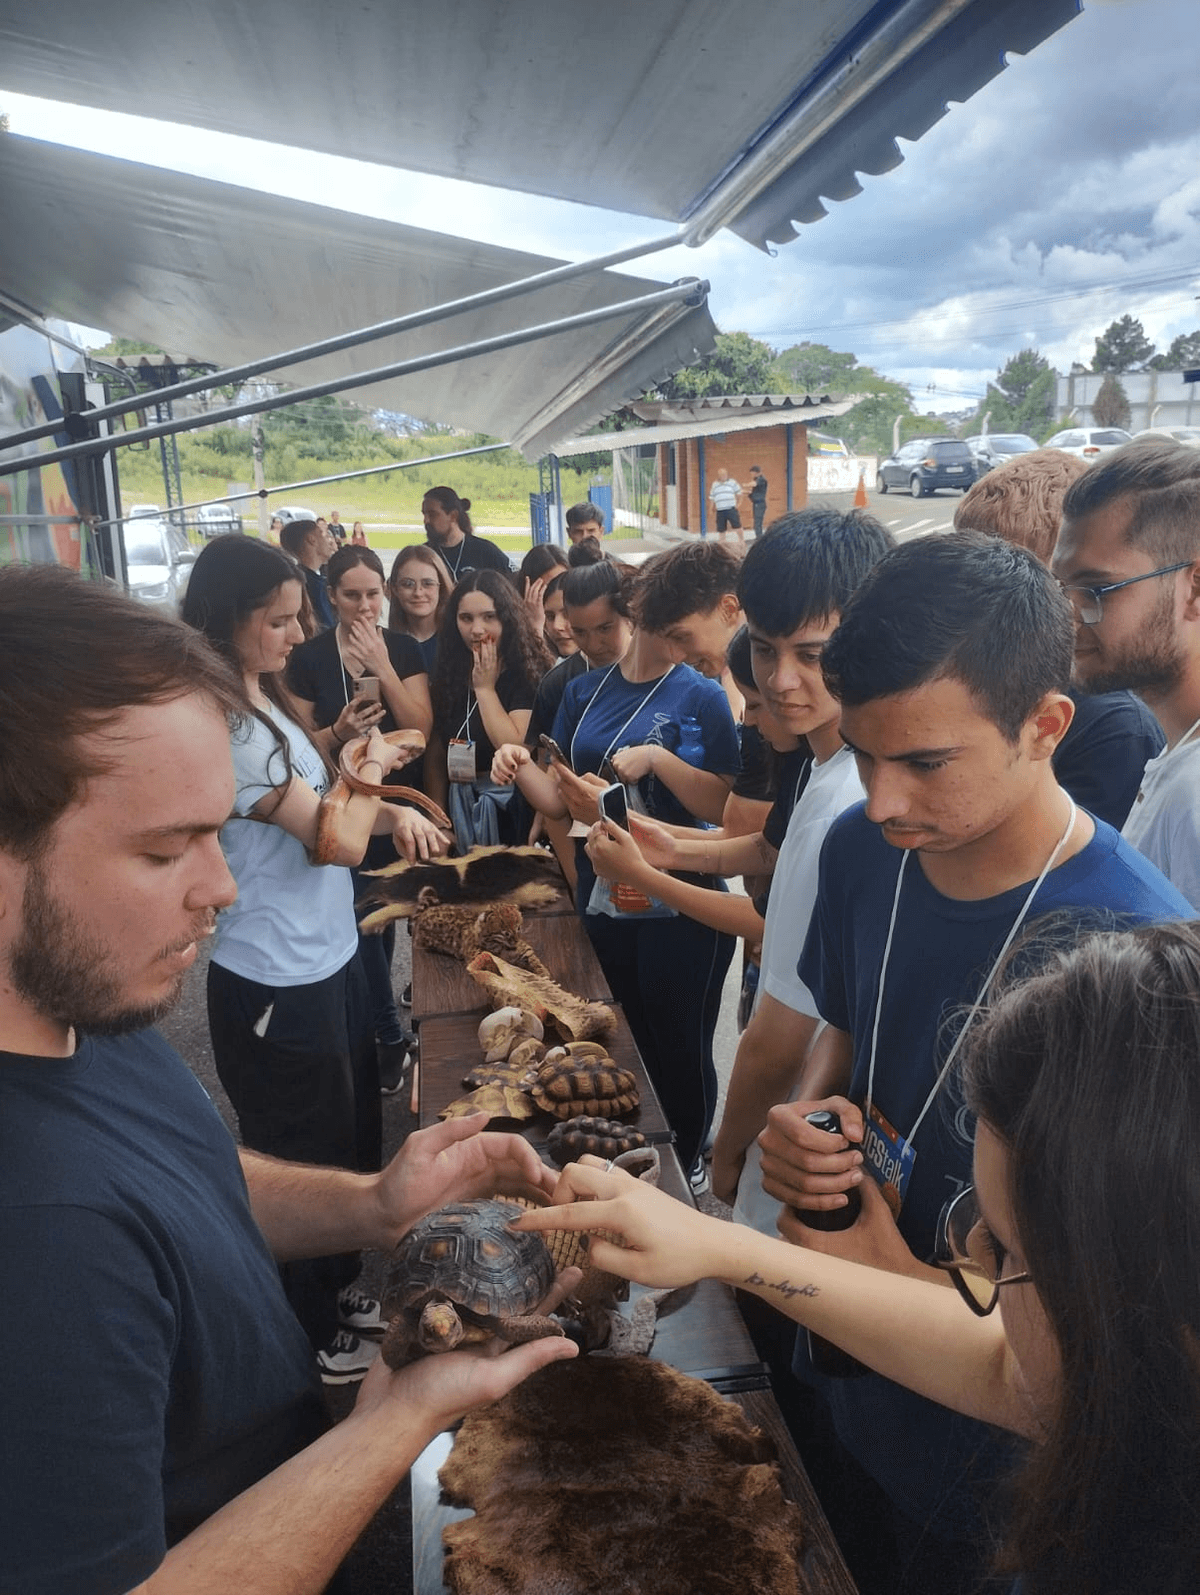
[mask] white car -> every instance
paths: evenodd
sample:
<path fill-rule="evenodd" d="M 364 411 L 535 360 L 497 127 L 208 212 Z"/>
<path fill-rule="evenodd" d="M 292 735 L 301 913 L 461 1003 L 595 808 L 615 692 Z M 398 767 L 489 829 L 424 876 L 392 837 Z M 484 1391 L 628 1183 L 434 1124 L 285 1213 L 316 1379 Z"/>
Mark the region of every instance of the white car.
<path fill-rule="evenodd" d="M 975 460 L 978 476 L 1020 454 L 1036 450 L 1039 446 L 1034 439 L 1025 434 L 990 433 L 971 436 L 965 440 Z"/>
<path fill-rule="evenodd" d="M 124 527 L 124 542 L 129 596 L 176 617 L 197 552 L 185 542 L 182 534 L 162 517 L 156 506 L 131 506 Z"/>
<path fill-rule="evenodd" d="M 315 522 L 318 517 L 314 510 L 298 506 L 271 507 L 270 512 L 272 517 L 277 517 L 285 523 L 298 520 L 311 520 Z"/>
<path fill-rule="evenodd" d="M 1192 426 L 1180 426 L 1176 427 L 1154 427 L 1142 429 L 1134 434 L 1135 438 L 1150 437 L 1159 437 L 1177 442 L 1188 446 L 1200 448 L 1200 427 Z"/>
<path fill-rule="evenodd" d="M 1090 462 L 1130 441 L 1132 434 L 1121 428 L 1111 427 L 1107 428 L 1068 428 L 1057 433 L 1048 440 L 1044 447 L 1057 449 L 1084 459 Z"/>
<path fill-rule="evenodd" d="M 196 512 L 197 526 L 202 536 L 209 538 L 228 533 L 242 532 L 242 518 L 231 505 L 225 503 L 202 505 Z"/>

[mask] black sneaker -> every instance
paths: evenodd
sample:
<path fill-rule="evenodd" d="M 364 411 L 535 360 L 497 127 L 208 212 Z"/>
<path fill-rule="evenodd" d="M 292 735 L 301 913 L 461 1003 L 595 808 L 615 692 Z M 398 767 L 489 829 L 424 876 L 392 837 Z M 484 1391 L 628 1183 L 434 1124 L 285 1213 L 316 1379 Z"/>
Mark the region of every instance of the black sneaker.
<path fill-rule="evenodd" d="M 394 1044 L 377 1043 L 381 1095 L 389 1096 L 396 1094 L 402 1089 L 406 1077 L 410 1055 L 410 1043 L 405 1040 Z"/>
<path fill-rule="evenodd" d="M 381 1335 L 387 1326 L 382 1314 L 379 1301 L 353 1286 L 349 1286 L 337 1293 L 338 1322 L 344 1328 L 361 1335 Z"/>
<path fill-rule="evenodd" d="M 323 1384 L 336 1385 L 357 1382 L 364 1378 L 379 1352 L 378 1343 L 363 1340 L 349 1330 L 340 1330 L 329 1344 L 317 1353 L 317 1362 Z"/>

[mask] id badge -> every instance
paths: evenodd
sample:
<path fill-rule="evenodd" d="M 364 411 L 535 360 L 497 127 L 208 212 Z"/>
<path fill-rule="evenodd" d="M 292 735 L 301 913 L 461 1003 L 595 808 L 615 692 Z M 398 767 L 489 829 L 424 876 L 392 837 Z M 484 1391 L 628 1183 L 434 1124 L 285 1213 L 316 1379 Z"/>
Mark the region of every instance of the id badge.
<path fill-rule="evenodd" d="M 880 1187 L 894 1218 L 898 1219 L 915 1163 L 916 1151 L 882 1114 L 876 1104 L 872 1104 L 866 1120 L 862 1145 L 863 1163 Z"/>
<path fill-rule="evenodd" d="M 463 783 L 472 782 L 476 779 L 476 746 L 474 740 L 451 739 L 447 748 L 447 764 L 448 776 L 451 781 Z"/>

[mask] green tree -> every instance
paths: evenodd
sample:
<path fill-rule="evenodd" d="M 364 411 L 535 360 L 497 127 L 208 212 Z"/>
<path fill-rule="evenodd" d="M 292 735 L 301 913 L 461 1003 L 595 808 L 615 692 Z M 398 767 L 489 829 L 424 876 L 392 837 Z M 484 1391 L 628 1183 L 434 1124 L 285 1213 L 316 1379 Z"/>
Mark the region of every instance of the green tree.
<path fill-rule="evenodd" d="M 889 383 L 887 391 L 867 396 L 843 416 L 834 421 L 820 423 L 820 429 L 841 437 L 856 453 L 886 456 L 892 453 L 893 426 L 897 416 L 901 417 L 900 437 L 903 441 L 930 431 L 928 419 L 917 416 L 913 411 L 908 390 L 898 383 Z"/>
<path fill-rule="evenodd" d="M 774 352 L 766 343 L 751 338 L 746 332 L 723 333 L 717 332 L 713 353 L 659 385 L 657 395 L 664 400 L 679 400 L 724 395 L 768 392 Z"/>
<path fill-rule="evenodd" d="M 1200 328 L 1189 333 L 1177 335 L 1165 353 L 1156 355 L 1148 363 L 1151 368 L 1162 371 L 1180 371 L 1200 367 Z"/>
<path fill-rule="evenodd" d="M 1115 321 L 1096 339 L 1092 368 L 1094 372 L 1123 372 L 1145 367 L 1155 353 L 1155 347 L 1147 337 L 1140 321 L 1127 314 Z"/>
<path fill-rule="evenodd" d="M 1123 386 L 1115 374 L 1109 373 L 1101 384 L 1092 405 L 1092 415 L 1097 426 L 1127 428 L 1131 418 L 1130 405 Z"/>
<path fill-rule="evenodd" d="M 1020 432 L 1037 438 L 1053 418 L 1056 382 L 1055 374 L 1049 362 L 1035 349 L 1025 349 L 1012 356 L 998 372 L 996 382 L 988 384 L 986 395 L 977 412 L 973 426 L 980 427 L 984 415 L 990 412 L 989 432 Z"/>

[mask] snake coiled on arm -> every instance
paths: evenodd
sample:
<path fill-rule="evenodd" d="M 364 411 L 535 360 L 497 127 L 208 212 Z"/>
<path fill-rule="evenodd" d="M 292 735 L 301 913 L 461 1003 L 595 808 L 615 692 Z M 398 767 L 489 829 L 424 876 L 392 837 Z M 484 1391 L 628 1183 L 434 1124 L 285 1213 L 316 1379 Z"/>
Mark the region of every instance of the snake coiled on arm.
<path fill-rule="evenodd" d="M 450 832 L 453 824 L 443 810 L 423 793 L 409 787 L 370 782 L 361 777 L 359 770 L 366 756 L 369 737 L 363 736 L 347 741 L 341 748 L 338 766 L 338 776 L 330 791 L 320 800 L 315 844 L 311 855 L 314 863 L 320 865 L 330 864 L 337 859 L 340 820 L 352 793 L 411 804 L 423 812 L 440 828 Z M 418 729 L 404 729 L 384 734 L 383 741 L 406 749 L 407 755 L 396 768 L 410 764 L 425 751 L 426 739 Z"/>

